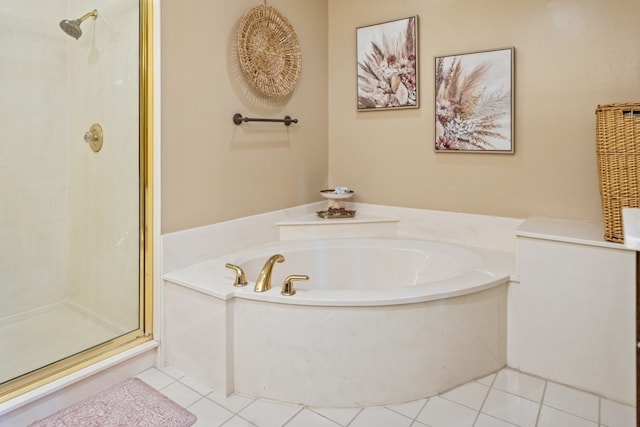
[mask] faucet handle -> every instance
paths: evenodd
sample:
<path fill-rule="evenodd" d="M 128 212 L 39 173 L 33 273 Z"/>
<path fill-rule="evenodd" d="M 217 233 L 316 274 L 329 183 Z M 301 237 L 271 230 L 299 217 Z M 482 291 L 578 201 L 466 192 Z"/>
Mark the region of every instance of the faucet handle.
<path fill-rule="evenodd" d="M 226 267 L 235 271 L 236 274 L 233 286 L 237 287 L 241 287 L 247 285 L 248 283 L 244 272 L 241 267 L 238 266 L 230 263 L 226 263 L 225 266 Z"/>
<path fill-rule="evenodd" d="M 305 275 L 290 275 L 284 280 L 281 291 L 281 294 L 285 296 L 290 296 L 295 295 L 296 291 L 293 285 L 293 280 L 309 280 L 309 276 Z"/>

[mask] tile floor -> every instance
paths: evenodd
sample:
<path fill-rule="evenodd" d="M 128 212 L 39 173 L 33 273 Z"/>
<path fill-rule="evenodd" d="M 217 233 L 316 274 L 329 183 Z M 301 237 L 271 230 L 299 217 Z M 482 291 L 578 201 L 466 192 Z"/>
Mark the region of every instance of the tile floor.
<path fill-rule="evenodd" d="M 520 373 L 508 368 L 476 381 L 472 381 L 440 395 L 403 404 L 380 407 L 335 408 L 313 407 L 282 403 L 233 394 L 229 397 L 218 395 L 194 380 L 170 369 L 162 370 L 152 368 L 137 376 L 199 417 L 195 427 L 207 426 L 242 427 L 254 426 L 265 427 L 400 427 L 404 426 L 423 427 L 536 427 L 636 427 L 635 409 L 601 397 L 536 377 Z"/>

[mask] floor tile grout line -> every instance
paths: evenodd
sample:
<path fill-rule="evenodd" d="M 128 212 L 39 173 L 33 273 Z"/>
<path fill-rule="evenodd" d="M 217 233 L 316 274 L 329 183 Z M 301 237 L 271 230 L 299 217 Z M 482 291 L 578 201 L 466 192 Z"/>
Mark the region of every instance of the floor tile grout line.
<path fill-rule="evenodd" d="M 419 422 L 418 419 L 419 416 L 422 412 L 430 400 L 430 398 L 426 398 L 424 403 L 413 419 L 413 420 L 412 424 L 416 422 Z"/>
<path fill-rule="evenodd" d="M 475 424 L 480 413 L 480 409 L 476 409 L 445 397 L 443 395 L 461 386 L 472 383 L 476 383 L 482 386 L 487 387 L 487 391 L 483 400 L 481 407 L 483 406 L 492 387 L 496 380 L 498 373 L 507 368 L 501 368 L 499 370 L 485 376 L 474 379 L 448 390 L 442 392 L 436 395 L 424 398 L 425 402 L 420 410 L 417 415 L 413 418 L 413 422 L 418 422 L 422 424 L 418 419 L 419 416 L 422 412 L 430 400 L 436 397 L 439 397 L 449 402 L 454 403 L 476 412 L 476 417 L 473 424 Z M 479 380 L 487 377 L 489 376 L 493 376 L 490 385 L 487 385 L 479 381 Z"/>
<path fill-rule="evenodd" d="M 209 397 L 209 395 L 213 393 L 214 392 L 212 392 L 203 397 L 207 398 L 210 401 L 218 405 L 231 412 L 235 415 L 238 415 L 244 410 L 259 399 L 257 398 L 248 398 L 248 399 L 252 400 L 238 410 L 233 409 L 226 406 L 220 403 Z"/>
<path fill-rule="evenodd" d="M 224 425 L 230 422 L 233 418 L 237 417 L 241 419 L 251 425 L 257 427 L 256 424 L 250 421 L 238 414 L 234 414 L 233 416 L 221 424 L 220 423 L 220 427 L 224 427 Z"/>
<path fill-rule="evenodd" d="M 205 397 L 212 392 L 214 391 L 212 390 L 211 392 L 204 394 L 203 394 L 194 388 L 187 384 L 179 380 L 176 380 L 181 384 L 186 387 L 195 392 L 203 397 Z"/>
<path fill-rule="evenodd" d="M 165 388 L 173 383 L 179 381 L 173 377 L 163 373 L 156 368 L 152 368 L 150 369 L 155 369 L 159 372 L 171 379 L 171 381 L 161 387 L 156 388 L 155 386 L 146 381 L 142 378 L 139 377 L 140 374 L 133 376 L 144 382 L 151 387 L 158 391 Z"/>
<path fill-rule="evenodd" d="M 438 397 L 449 402 L 454 403 L 461 406 L 471 410 L 479 412 L 481 410 L 459 402 L 451 399 L 451 398 L 444 397 L 444 395 L 437 395 L 432 397 Z M 491 387 L 483 386 L 488 388 L 487 389 L 485 396 L 482 401 L 480 407 L 481 409 L 491 389 Z"/>
<path fill-rule="evenodd" d="M 194 402 L 190 405 L 185 408 L 190 411 L 193 412 L 192 408 L 191 410 L 190 408 L 196 404 L 204 399 L 208 400 L 207 401 L 217 405 L 231 413 L 230 417 L 224 420 L 219 426 L 223 425 L 233 418 L 233 417 L 237 415 L 235 414 L 227 408 L 224 407 L 212 401 L 205 396 L 201 396 L 201 398 Z"/>
<path fill-rule="evenodd" d="M 540 399 L 537 416 L 536 417 L 536 421 L 535 425 L 537 426 L 539 423 L 542 411 L 543 405 L 544 400 L 546 395 L 548 383 L 549 382 L 545 380 L 544 382 L 543 391 Z"/>
<path fill-rule="evenodd" d="M 179 375 L 180 376 L 175 376 L 170 373 L 172 371 L 165 368 L 162 368 L 155 366 L 150 369 L 154 369 L 163 374 L 172 378 L 176 380 L 179 380 L 185 377 L 186 375 L 180 371 L 176 370 L 175 370 Z"/>
<path fill-rule="evenodd" d="M 407 402 L 405 403 L 410 403 L 425 399 L 425 401 L 423 404 L 415 417 L 411 417 L 396 410 L 390 407 L 392 406 L 396 406 L 399 404 L 392 404 L 384 406 L 381 406 L 399 415 L 405 416 L 413 421 L 415 421 L 416 418 L 424 408 L 424 407 L 427 403 L 429 400 L 429 398 L 421 398 L 413 401 Z"/>
<path fill-rule="evenodd" d="M 494 387 L 494 385 L 497 379 L 498 375 L 500 371 L 499 371 L 494 374 L 494 375 L 490 385 L 489 384 L 488 389 L 481 404 L 479 409 L 477 411 L 476 417 L 472 425 L 474 426 L 476 425 L 484 407 L 491 391 Z"/>
<path fill-rule="evenodd" d="M 492 388 L 496 390 L 522 399 L 523 399 L 536 404 L 542 404 L 542 400 L 538 401 L 533 399 L 516 393 L 508 390 L 505 390 L 495 387 Z M 546 383 L 544 387 L 546 388 Z"/>
<path fill-rule="evenodd" d="M 201 399 L 198 400 L 187 407 L 186 409 L 188 409 L 192 406 L 204 399 L 209 402 L 231 413 L 231 415 L 228 419 L 223 422 L 223 424 L 225 423 L 238 414 L 230 409 L 210 399 L 205 395 L 202 395 Z"/>
<path fill-rule="evenodd" d="M 281 425 L 284 427 L 288 424 L 303 411 L 304 411 L 306 407 L 304 406 L 302 406 L 297 412 Z"/>
<path fill-rule="evenodd" d="M 157 389 L 159 391 L 163 390 L 173 384 L 179 381 L 175 380 L 174 378 L 171 382 Z"/>
<path fill-rule="evenodd" d="M 221 423 L 220 422 L 219 426 L 222 426 L 227 423 L 235 417 L 236 417 L 236 414 L 232 414 L 232 415 Z"/>
<path fill-rule="evenodd" d="M 220 424 L 219 423 L 219 427 L 222 426 L 230 421 L 235 417 L 238 415 L 236 414 L 232 414 L 229 418 L 225 420 Z"/>
<path fill-rule="evenodd" d="M 599 421 L 595 421 L 582 415 L 579 415 L 568 411 L 568 410 L 550 405 L 544 405 L 544 404 L 540 406 L 545 406 L 547 407 L 558 411 L 581 419 L 584 420 L 594 423 L 601 424 Z"/>
<path fill-rule="evenodd" d="M 359 415 L 361 415 L 365 408 L 363 406 L 354 417 L 347 423 L 345 427 L 347 427 L 351 426 L 351 425 Z"/>
<path fill-rule="evenodd" d="M 558 385 L 565 388 L 585 394 L 587 394 L 595 397 L 598 399 L 597 412 L 597 422 L 583 415 L 579 415 L 569 411 L 567 409 L 554 406 L 550 404 L 544 404 L 544 394 L 541 404 L 542 406 L 546 406 L 553 409 L 557 410 L 566 414 L 571 415 L 590 422 L 594 422 L 599 425 L 601 424 L 600 415 L 600 411 L 602 396 L 594 393 L 576 388 L 560 383 L 550 380 L 546 380 L 545 391 L 546 395 L 546 388 L 549 383 Z"/>
<path fill-rule="evenodd" d="M 386 406 L 380 406 L 380 408 L 384 408 L 384 409 L 389 411 L 393 413 L 401 416 L 407 419 L 412 421 L 412 423 L 414 419 L 406 415 L 395 411 Z"/>
<path fill-rule="evenodd" d="M 558 386 L 570 389 L 575 391 L 593 396 L 599 399 L 605 399 L 607 398 L 592 391 L 587 390 L 579 388 L 565 383 L 559 382 L 530 373 L 522 371 L 518 369 L 507 366 L 501 370 L 508 370 L 529 377 L 540 380 L 545 382 L 545 386 L 550 383 Z M 498 390 L 518 396 L 536 403 L 539 403 L 534 400 L 523 396 L 521 396 L 506 390 L 502 390 L 498 388 Z M 607 399 L 625 406 L 632 406 L 625 403 L 619 401 Z M 570 413 L 563 410 L 549 405 L 545 405 L 568 413 Z M 542 403 L 542 400 L 539 402 Z M 593 420 L 589 420 L 593 422 Z"/>
<path fill-rule="evenodd" d="M 598 425 L 601 425 L 602 423 L 602 397 L 600 396 L 598 396 Z"/>
<path fill-rule="evenodd" d="M 341 427 L 344 427 L 344 425 L 340 423 L 337 422 L 337 421 L 326 416 L 325 415 L 314 410 L 313 407 L 307 406 L 304 407 L 304 408 L 336 424 Z"/>
<path fill-rule="evenodd" d="M 249 424 L 253 425 L 257 427 L 259 427 L 258 425 L 244 417 L 239 414 L 236 415 L 236 416 L 249 423 Z"/>
<path fill-rule="evenodd" d="M 483 415 L 490 418 L 502 422 L 500 423 L 505 423 L 510 426 L 519 427 L 519 425 L 518 424 L 514 424 L 513 422 L 505 420 L 496 416 L 485 413 L 480 413 L 480 415 Z"/>

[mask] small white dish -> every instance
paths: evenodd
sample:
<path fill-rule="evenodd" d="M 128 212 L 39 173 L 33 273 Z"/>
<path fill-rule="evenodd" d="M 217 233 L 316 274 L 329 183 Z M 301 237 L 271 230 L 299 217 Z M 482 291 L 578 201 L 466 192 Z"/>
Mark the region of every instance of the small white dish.
<path fill-rule="evenodd" d="M 347 199 L 352 197 L 356 193 L 352 190 L 348 190 L 350 191 L 347 193 L 335 193 L 335 189 L 327 189 L 325 190 L 321 190 L 320 193 L 325 198 L 338 200 L 339 199 Z"/>

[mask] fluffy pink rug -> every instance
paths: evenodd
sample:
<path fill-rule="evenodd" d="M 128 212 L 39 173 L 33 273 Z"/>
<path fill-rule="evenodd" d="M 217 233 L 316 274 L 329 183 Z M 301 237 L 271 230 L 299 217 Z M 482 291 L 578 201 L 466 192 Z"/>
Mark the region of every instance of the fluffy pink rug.
<path fill-rule="evenodd" d="M 30 427 L 60 427 L 64 426 L 101 427 L 131 426 L 142 427 L 188 427 L 195 423 L 197 417 L 191 413 L 137 378 L 130 378 L 126 380 L 37 422 L 33 423 Z"/>

